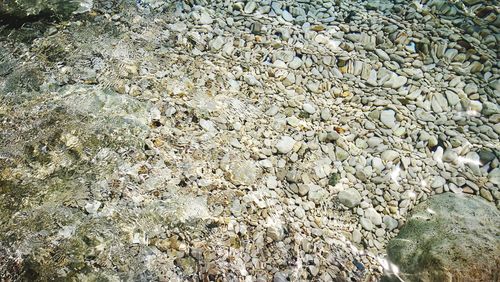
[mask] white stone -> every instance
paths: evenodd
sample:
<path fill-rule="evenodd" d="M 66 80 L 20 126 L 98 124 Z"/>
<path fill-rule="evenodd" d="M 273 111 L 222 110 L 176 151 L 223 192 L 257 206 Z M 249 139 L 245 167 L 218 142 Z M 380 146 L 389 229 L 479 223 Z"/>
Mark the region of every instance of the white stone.
<path fill-rule="evenodd" d="M 399 153 L 393 150 L 386 150 L 381 154 L 381 158 L 385 161 L 392 161 L 399 157 Z"/>
<path fill-rule="evenodd" d="M 372 166 L 374 169 L 379 171 L 380 172 L 385 169 L 385 167 L 382 161 L 383 160 L 377 157 L 374 157 L 372 160 Z"/>
<path fill-rule="evenodd" d="M 277 148 L 279 153 L 284 154 L 286 154 L 290 152 L 294 147 L 296 143 L 296 142 L 292 137 L 288 136 L 283 136 L 280 141 L 276 144 L 276 148 Z"/>
<path fill-rule="evenodd" d="M 244 8 L 244 12 L 248 14 L 250 14 L 254 12 L 257 7 L 257 5 L 255 1 L 251 1 L 247 2 L 247 3 Z"/>
<path fill-rule="evenodd" d="M 206 11 L 202 11 L 200 17 L 199 22 L 202 24 L 211 24 L 213 23 L 213 19 L 211 17 Z"/>
<path fill-rule="evenodd" d="M 282 15 L 281 15 L 285 21 L 292 22 L 293 22 L 294 18 L 288 11 L 284 10 L 282 11 Z"/>
<path fill-rule="evenodd" d="M 294 57 L 292 61 L 288 64 L 288 67 L 295 70 L 300 68 L 301 67 L 303 63 L 301 59 L 297 57 Z"/>
<path fill-rule="evenodd" d="M 382 224 L 382 218 L 380 214 L 373 208 L 369 208 L 364 211 L 364 216 L 368 219 L 375 225 L 377 225 L 377 226 Z"/>
<path fill-rule="evenodd" d="M 316 111 L 316 109 L 312 104 L 308 103 L 304 103 L 303 106 L 303 110 L 308 113 L 310 114 L 314 114 Z"/>
<path fill-rule="evenodd" d="M 385 110 L 381 112 L 380 117 L 381 122 L 387 127 L 390 128 L 392 128 L 396 126 L 396 122 L 395 113 L 393 110 Z"/>
<path fill-rule="evenodd" d="M 213 40 L 210 43 L 212 50 L 218 51 L 219 50 L 220 50 L 225 43 L 225 42 L 223 38 L 219 36 L 220 37 L 217 37 Z"/>
<path fill-rule="evenodd" d="M 215 132 L 216 130 L 215 125 L 212 121 L 208 120 L 201 119 L 199 123 L 201 127 L 205 130 L 209 132 Z"/>

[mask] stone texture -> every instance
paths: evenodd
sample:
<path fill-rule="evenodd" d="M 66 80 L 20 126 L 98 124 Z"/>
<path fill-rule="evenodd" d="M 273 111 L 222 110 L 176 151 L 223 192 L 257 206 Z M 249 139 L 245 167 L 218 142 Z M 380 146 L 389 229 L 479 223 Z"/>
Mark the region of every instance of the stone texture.
<path fill-rule="evenodd" d="M 15 1 L 0 1 L 0 14 L 4 14 L 16 17 L 23 18 L 30 16 L 47 15 L 55 15 L 59 17 L 65 17 L 70 15 L 73 13 L 79 13 L 89 11 L 93 5 L 93 0 L 76 0 L 72 1 L 60 0 L 42 0 L 38 1 L 24 0 L 17 0 Z"/>
<path fill-rule="evenodd" d="M 500 214 L 495 206 L 490 204 L 480 197 L 461 194 L 447 193 L 430 197 L 427 201 L 416 206 L 407 222 L 400 231 L 397 237 L 390 241 L 387 249 L 390 262 L 396 265 L 400 271 L 399 276 L 406 281 L 494 281 L 498 279 L 498 266 L 500 262 L 500 246 L 498 242 L 498 235 L 500 231 Z M 397 281 L 395 277 L 392 281 Z"/>
<path fill-rule="evenodd" d="M 339 191 L 338 197 L 339 201 L 344 205 L 350 208 L 352 208 L 360 204 L 361 199 L 361 195 L 360 194 L 356 189 L 352 188 L 349 188 L 340 192 Z"/>

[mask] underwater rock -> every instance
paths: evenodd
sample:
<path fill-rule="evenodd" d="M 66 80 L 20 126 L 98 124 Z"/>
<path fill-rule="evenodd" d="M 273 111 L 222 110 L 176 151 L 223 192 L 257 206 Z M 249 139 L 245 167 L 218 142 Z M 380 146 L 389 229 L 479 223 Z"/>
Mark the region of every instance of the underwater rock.
<path fill-rule="evenodd" d="M 430 198 L 416 207 L 408 221 L 401 230 L 398 236 L 390 241 L 387 248 L 389 261 L 398 268 L 400 273 L 395 273 L 405 281 L 498 281 L 497 267 L 499 263 L 500 251 L 498 240 L 500 221 L 499 213 L 496 207 L 478 196 L 462 194 L 444 193 Z M 387 276 L 385 281 L 393 281 Z M 394 274 L 394 281 L 399 281 Z"/>
<path fill-rule="evenodd" d="M 31 0 L 24 0 L 8 1 L 2 0 L 0 3 L 0 15 L 2 14 L 17 18 L 24 18 L 34 16 L 43 16 L 47 15 L 59 17 L 66 17 L 74 13 L 83 13 L 89 11 L 93 6 L 93 0 L 75 0 L 71 1 L 61 0 L 44 0 L 35 2 Z"/>

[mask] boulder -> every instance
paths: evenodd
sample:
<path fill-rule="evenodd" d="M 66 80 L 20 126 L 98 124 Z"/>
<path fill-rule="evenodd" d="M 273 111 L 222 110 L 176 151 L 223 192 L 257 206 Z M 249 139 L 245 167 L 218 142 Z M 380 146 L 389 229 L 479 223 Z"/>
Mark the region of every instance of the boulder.
<path fill-rule="evenodd" d="M 463 194 L 445 193 L 431 197 L 426 201 L 416 206 L 407 222 L 402 228 L 397 236 L 389 242 L 387 249 L 389 261 L 384 281 L 441 281 L 499 281 L 498 267 L 500 260 L 500 247 L 498 234 L 500 234 L 500 214 L 496 207 L 478 196 Z"/>

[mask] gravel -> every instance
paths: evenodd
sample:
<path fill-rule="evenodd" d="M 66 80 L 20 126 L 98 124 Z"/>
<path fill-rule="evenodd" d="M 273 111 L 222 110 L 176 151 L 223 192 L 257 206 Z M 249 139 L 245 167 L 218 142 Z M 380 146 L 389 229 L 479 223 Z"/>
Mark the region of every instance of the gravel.
<path fill-rule="evenodd" d="M 255 1 L 141 1 L 96 3 L 91 14 L 68 19 L 63 23 L 46 23 L 0 28 L 0 93 L 4 93 L 0 113 L 0 182 L 6 186 L 0 205 L 0 217 L 7 219 L 0 226 L 0 239 L 7 244 L 0 252 L 13 265 L 24 265 L 14 250 L 20 250 L 41 280 L 72 279 L 75 266 L 95 269 L 115 278 L 126 272 L 135 280 L 191 280 L 206 276 L 216 280 L 279 281 L 379 280 L 387 242 L 396 235 L 414 207 L 436 194 L 447 192 L 473 194 L 499 206 L 500 164 L 498 156 L 500 73 L 498 69 L 498 13 L 492 1 L 430 1 L 416 5 L 403 1 Z M 58 254 L 53 263 L 38 254 Z M 93 280 L 91 273 L 80 273 L 79 280 Z"/>

